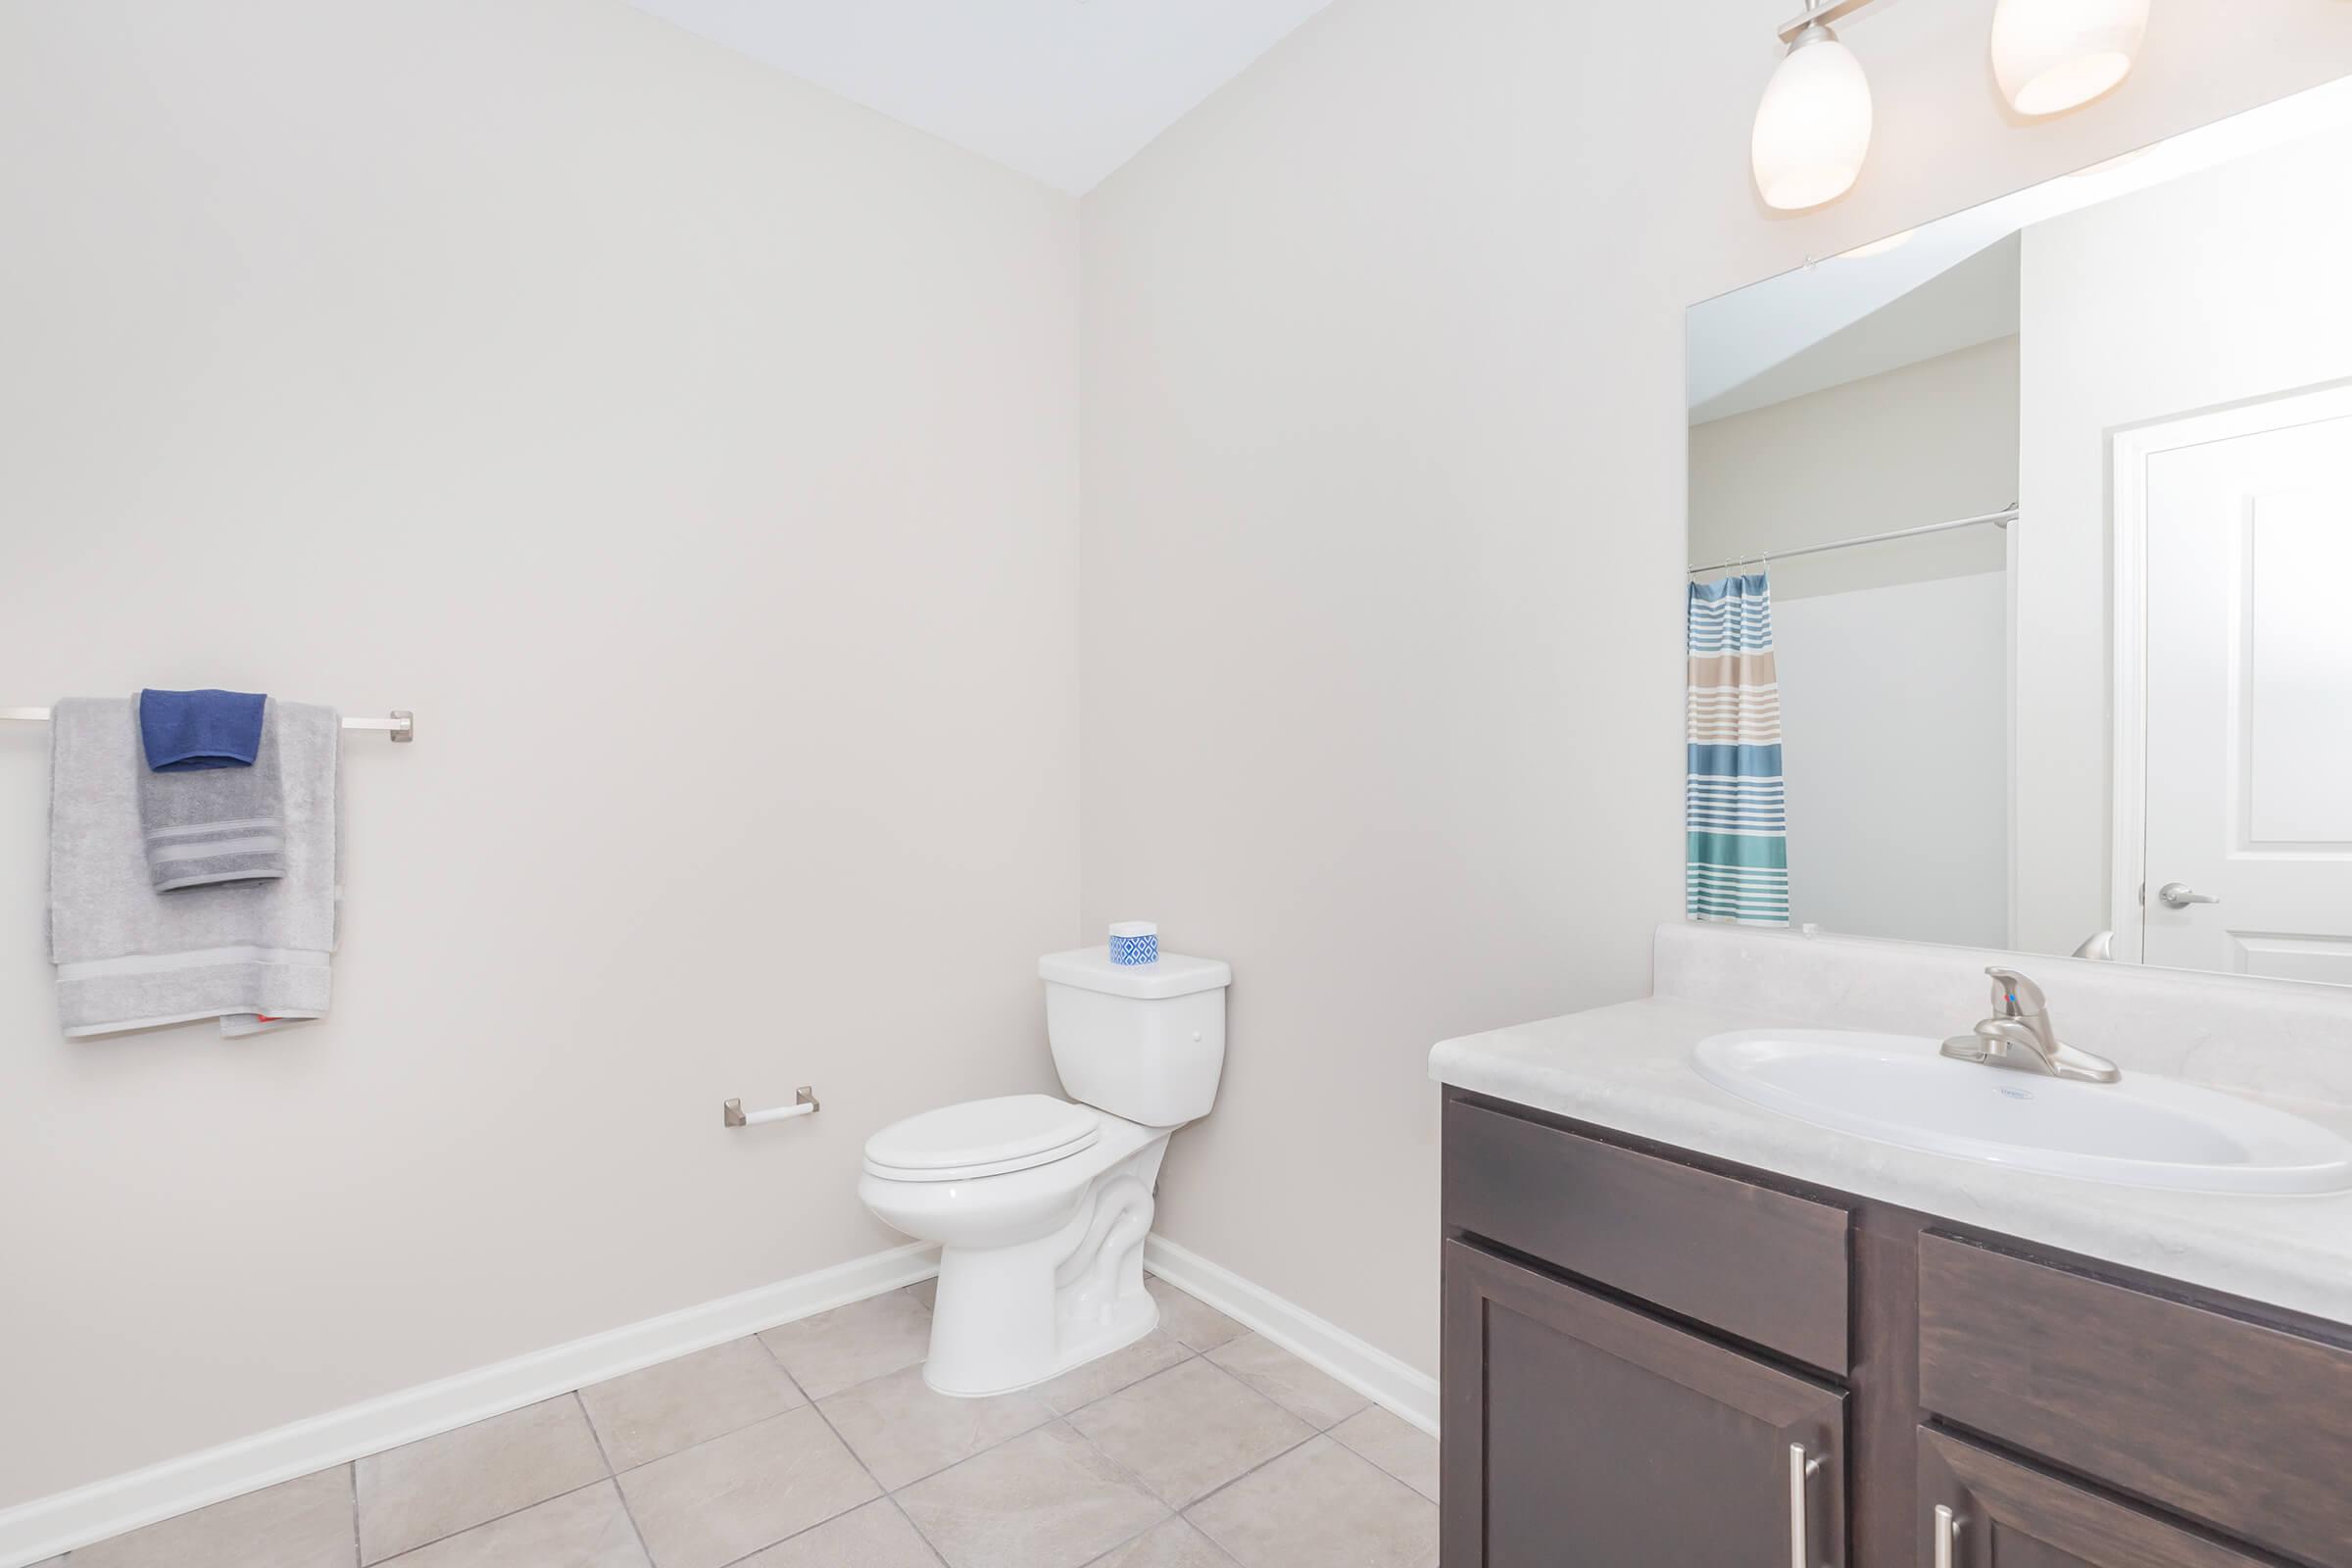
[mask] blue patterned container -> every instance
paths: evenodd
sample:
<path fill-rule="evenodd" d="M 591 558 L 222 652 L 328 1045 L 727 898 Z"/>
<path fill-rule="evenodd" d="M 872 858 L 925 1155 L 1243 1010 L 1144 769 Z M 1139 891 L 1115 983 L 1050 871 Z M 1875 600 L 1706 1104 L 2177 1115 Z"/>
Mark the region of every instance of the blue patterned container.
<path fill-rule="evenodd" d="M 1111 963 L 1123 966 L 1141 966 L 1156 962 L 1158 957 L 1158 941 L 1155 923 L 1130 920 L 1110 925 L 1108 933 L 1108 956 Z"/>

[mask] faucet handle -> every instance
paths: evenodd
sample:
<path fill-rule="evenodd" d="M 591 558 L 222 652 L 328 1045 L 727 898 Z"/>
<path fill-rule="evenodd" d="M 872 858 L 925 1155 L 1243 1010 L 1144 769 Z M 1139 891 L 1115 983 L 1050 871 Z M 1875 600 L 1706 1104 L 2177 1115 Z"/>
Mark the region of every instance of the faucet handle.
<path fill-rule="evenodd" d="M 1995 982 L 1993 1000 L 2000 1016 L 2018 1018 L 2038 1014 L 2046 1011 L 2046 999 L 2040 987 L 2019 971 L 2000 966 L 1988 966 L 1984 972 Z"/>

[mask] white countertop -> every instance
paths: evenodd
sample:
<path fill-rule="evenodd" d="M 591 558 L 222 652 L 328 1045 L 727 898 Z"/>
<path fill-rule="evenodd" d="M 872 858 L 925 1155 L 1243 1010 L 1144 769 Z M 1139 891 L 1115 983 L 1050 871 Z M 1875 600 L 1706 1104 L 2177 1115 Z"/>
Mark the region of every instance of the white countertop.
<path fill-rule="evenodd" d="M 1836 1027 L 1819 1018 L 1795 1018 L 1665 996 L 1441 1042 L 1430 1054 L 1429 1076 L 1451 1086 L 1794 1179 L 2269 1303 L 2352 1324 L 2352 1195 L 2253 1197 L 2150 1191 L 2038 1174 L 1903 1148 L 1817 1126 L 1751 1104 L 1702 1080 L 1690 1059 L 1697 1041 L 1719 1032 L 1776 1026 Z M 2352 1135 L 2352 1114 L 2332 1106 L 2248 1096 Z"/>

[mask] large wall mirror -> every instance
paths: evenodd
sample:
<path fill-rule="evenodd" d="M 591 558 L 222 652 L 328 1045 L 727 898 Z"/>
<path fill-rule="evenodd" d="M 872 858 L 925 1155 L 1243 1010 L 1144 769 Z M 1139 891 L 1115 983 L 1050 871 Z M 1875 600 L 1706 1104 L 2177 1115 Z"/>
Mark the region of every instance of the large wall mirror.
<path fill-rule="evenodd" d="M 2260 109 L 1691 308 L 1688 322 L 1690 597 L 1689 896 L 1690 915 L 2352 985 L 2352 78 Z"/>

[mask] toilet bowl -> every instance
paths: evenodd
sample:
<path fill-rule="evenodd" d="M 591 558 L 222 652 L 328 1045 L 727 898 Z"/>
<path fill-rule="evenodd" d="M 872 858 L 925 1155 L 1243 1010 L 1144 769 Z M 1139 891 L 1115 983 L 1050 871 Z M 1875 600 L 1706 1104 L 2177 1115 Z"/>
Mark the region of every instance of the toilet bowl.
<path fill-rule="evenodd" d="M 1160 1166 L 1172 1133 L 1210 1108 L 1223 1060 L 1225 963 L 1166 954 L 1154 964 L 1120 968 L 1093 949 L 1042 958 L 1050 1044 L 1064 1084 L 1078 1100 L 1023 1094 L 947 1105 L 888 1126 L 868 1140 L 858 1196 L 879 1218 L 912 1237 L 941 1244 L 942 1255 L 925 1382 L 943 1394 L 980 1397 L 1029 1387 L 1134 1342 L 1156 1326 L 1157 1306 L 1143 1285 L 1141 1252 L 1151 1226 Z"/>
<path fill-rule="evenodd" d="M 947 1107 L 950 1113 L 1056 1106 L 1083 1119 L 1088 1133 L 1074 1148 L 991 1173 L 888 1165 L 868 1154 L 858 1194 L 876 1215 L 906 1234 L 943 1244 L 925 1381 L 942 1393 L 980 1396 L 1026 1387 L 1138 1340 L 1156 1324 L 1156 1305 L 1141 1285 L 1142 1247 L 1152 1213 L 1152 1188 L 1172 1129 L 1152 1129 L 1042 1095 Z M 909 1158 L 914 1150 L 902 1136 L 893 1152 Z"/>

